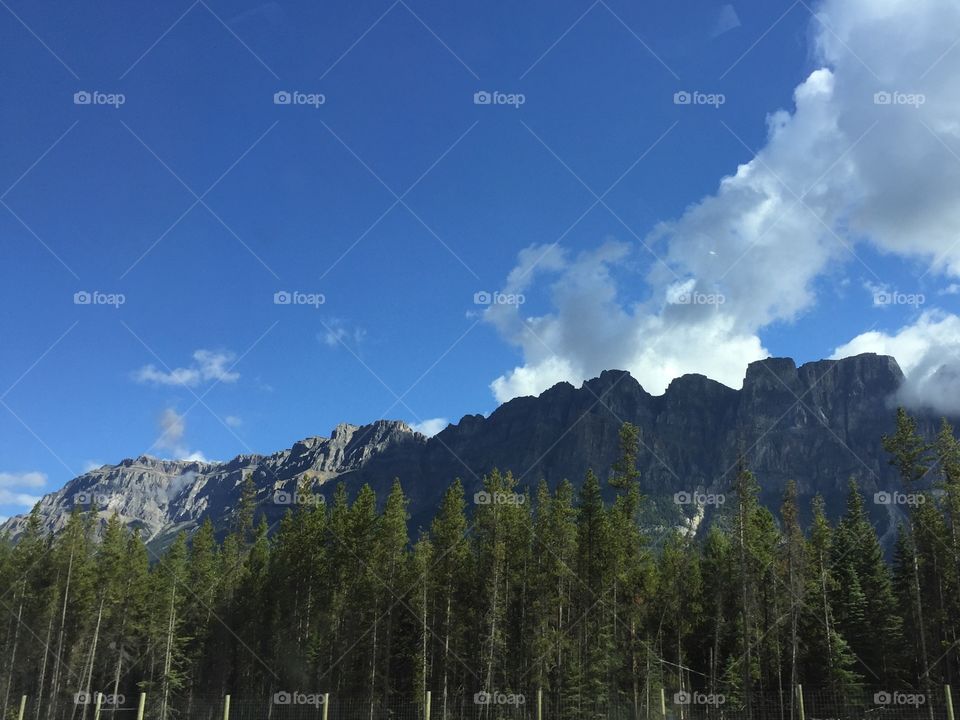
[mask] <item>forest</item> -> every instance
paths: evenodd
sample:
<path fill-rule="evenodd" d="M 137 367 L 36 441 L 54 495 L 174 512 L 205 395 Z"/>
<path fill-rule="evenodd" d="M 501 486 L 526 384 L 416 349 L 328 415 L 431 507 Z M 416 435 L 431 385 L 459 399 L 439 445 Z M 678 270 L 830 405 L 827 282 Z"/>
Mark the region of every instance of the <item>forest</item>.
<path fill-rule="evenodd" d="M 235 718 L 293 717 L 292 705 L 314 718 L 327 697 L 332 717 L 420 717 L 429 691 L 432 719 L 533 717 L 540 698 L 548 718 L 769 717 L 793 720 L 806 713 L 819 717 L 863 717 L 869 706 L 932 718 L 943 711 L 944 686 L 956 683 L 960 662 L 960 445 L 946 420 L 935 438 L 923 438 L 912 416 L 901 410 L 882 446 L 901 477 L 902 520 L 892 552 L 885 553 L 869 515 L 872 502 L 852 480 L 842 516 L 829 520 L 820 497 L 813 499 L 811 523 L 801 526 L 797 487 L 790 483 L 775 513 L 758 503 L 759 482 L 742 463 L 706 531 L 642 527 L 637 518 L 645 501 L 637 467 L 638 429 L 623 425 L 616 465 L 588 473 L 579 486 L 519 488 L 510 473 L 493 472 L 484 479 L 486 495 L 466 497 L 460 480 L 449 486 L 428 529 L 411 538 L 401 483 L 380 501 L 366 485 L 351 497 L 341 484 L 329 502 L 310 502 L 307 483 L 275 529 L 260 517 L 249 477 L 223 535 L 209 521 L 191 537 L 180 536 L 158 557 L 114 515 L 97 538 L 95 513 L 77 510 L 56 538 L 42 534 L 36 508 L 19 542 L 0 541 L 0 718 L 15 718 L 26 695 L 26 718 L 94 718 L 90 698 L 103 693 L 104 717 L 132 718 L 138 696 L 147 694 L 146 718 L 222 718 L 222 697 L 232 695 Z M 604 502 L 605 483 L 616 497 Z"/>

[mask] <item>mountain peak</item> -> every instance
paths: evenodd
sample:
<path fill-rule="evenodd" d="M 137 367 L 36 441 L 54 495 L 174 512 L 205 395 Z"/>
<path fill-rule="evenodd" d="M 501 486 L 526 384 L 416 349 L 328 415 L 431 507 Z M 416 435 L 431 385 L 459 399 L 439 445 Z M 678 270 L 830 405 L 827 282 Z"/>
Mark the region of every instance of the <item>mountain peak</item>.
<path fill-rule="evenodd" d="M 272 455 L 240 455 L 225 463 L 157 459 L 146 455 L 86 472 L 42 499 L 39 508 L 46 530 L 59 531 L 74 507 L 95 499 L 101 523 L 114 511 L 127 523 L 140 527 L 150 541 L 160 546 L 181 530 L 191 531 L 209 517 L 220 528 L 228 527 L 245 475 L 253 477 L 260 510 L 272 523 L 290 508 L 273 503 L 276 490 L 292 491 L 305 480 L 326 497 L 340 481 L 353 493 L 368 482 L 383 500 L 397 477 L 409 497 L 412 521 L 426 523 L 450 482 L 460 477 L 469 495 L 479 489 L 484 475 L 495 469 L 513 472 L 523 486 L 533 486 L 542 478 L 553 488 L 564 478 L 578 483 L 590 468 L 602 473 L 618 458 L 619 430 L 625 420 L 637 425 L 643 439 L 638 465 L 648 496 L 700 489 L 723 492 L 730 485 L 726 470 L 736 466 L 738 454 L 747 448 L 747 462 L 761 483 L 761 499 L 771 507 L 779 506 L 786 480 L 796 480 L 804 508 L 814 493 L 823 494 L 831 510 L 841 507 L 848 477 L 857 478 L 869 493 L 896 485 L 879 439 L 892 428 L 893 415 L 887 403 L 903 382 L 902 372 L 892 357 L 867 354 L 836 360 L 824 360 L 797 365 L 791 358 L 769 358 L 748 365 L 742 390 L 729 388 L 702 375 L 690 374 L 675 378 L 662 396 L 650 396 L 626 370 L 608 370 L 576 387 L 561 382 L 536 397 L 514 398 L 488 415 L 468 415 L 429 439 L 399 420 L 379 419 L 363 426 L 344 422 L 333 428 L 329 438 L 311 435 Z M 2 527 L 16 537 L 26 524 L 23 516 L 9 519 Z M 934 421 L 920 417 L 923 429 L 935 429 Z"/>

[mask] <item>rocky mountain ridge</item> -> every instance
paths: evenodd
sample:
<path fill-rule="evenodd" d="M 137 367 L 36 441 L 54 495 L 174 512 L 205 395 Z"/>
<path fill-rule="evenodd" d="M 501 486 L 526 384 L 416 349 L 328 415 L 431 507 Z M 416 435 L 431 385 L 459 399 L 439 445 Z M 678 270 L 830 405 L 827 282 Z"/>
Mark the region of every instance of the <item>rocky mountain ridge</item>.
<path fill-rule="evenodd" d="M 259 508 L 271 523 L 282 517 L 304 479 L 319 497 L 328 498 L 339 480 L 352 492 L 369 482 L 382 499 L 395 477 L 400 479 L 410 500 L 411 524 L 425 527 L 445 488 L 459 476 L 470 498 L 481 486 L 483 476 L 495 468 L 515 474 L 521 487 L 534 488 L 542 478 L 552 487 L 565 478 L 579 484 L 589 467 L 605 477 L 617 454 L 618 430 L 625 420 L 640 427 L 640 467 L 644 496 L 667 508 L 676 492 L 724 492 L 729 490 L 740 454 L 759 479 L 762 501 L 773 509 L 779 505 L 787 480 L 794 479 L 805 506 L 816 492 L 823 495 L 832 514 L 841 511 L 848 478 L 854 477 L 870 500 L 875 492 L 899 487 L 879 441 L 893 426 L 893 401 L 904 377 L 893 357 L 866 354 L 840 360 L 822 360 L 798 366 L 788 358 L 773 358 L 749 364 L 742 389 L 735 390 L 697 374 L 676 378 L 661 396 L 649 395 L 628 372 L 609 370 L 577 387 L 561 382 L 538 396 L 517 398 L 502 405 L 488 417 L 469 415 L 429 439 L 400 421 L 379 420 L 366 426 L 338 425 L 328 437 L 308 437 L 273 455 L 242 455 L 223 463 L 165 460 L 144 456 L 87 472 L 40 500 L 39 509 L 46 531 L 61 530 L 73 506 L 96 503 L 101 524 L 115 511 L 130 527 L 139 527 L 152 545 L 161 546 L 180 530 L 191 531 L 209 517 L 223 531 L 237 503 L 243 478 L 250 473 L 257 488 Z M 897 508 L 872 507 L 874 516 L 888 534 L 899 516 Z M 25 528 L 25 516 L 10 518 L 1 528 L 16 538 Z M 922 428 L 932 434 L 938 418 L 921 417 Z"/>

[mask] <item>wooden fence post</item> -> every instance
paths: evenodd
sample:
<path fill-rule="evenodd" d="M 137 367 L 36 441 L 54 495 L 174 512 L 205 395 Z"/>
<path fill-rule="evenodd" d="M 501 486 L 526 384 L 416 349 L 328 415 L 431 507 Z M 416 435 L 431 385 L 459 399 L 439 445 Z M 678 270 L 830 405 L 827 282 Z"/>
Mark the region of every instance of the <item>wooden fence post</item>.
<path fill-rule="evenodd" d="M 660 701 L 661 717 L 666 719 L 666 711 L 665 690 L 662 686 L 660 689 Z"/>
<path fill-rule="evenodd" d="M 431 691 L 426 691 L 424 714 L 424 720 L 430 720 L 431 712 Z"/>
<path fill-rule="evenodd" d="M 537 720 L 542 720 L 542 703 L 543 697 L 542 688 L 538 688 L 537 693 L 537 715 L 536 713 Z M 953 720 L 952 718 L 949 720 Z"/>
<path fill-rule="evenodd" d="M 798 683 L 796 687 L 797 697 L 797 704 L 799 720 L 805 720 L 805 714 L 803 694 L 802 689 L 802 685 Z"/>
<path fill-rule="evenodd" d="M 144 720 L 146 697 L 146 693 L 141 691 L 139 698 L 139 703 L 137 713 L 137 720 Z"/>
<path fill-rule="evenodd" d="M 27 700 L 27 695 L 22 695 L 20 705 L 19 707 L 18 720 L 22 720 L 24 719 Z"/>
<path fill-rule="evenodd" d="M 103 694 L 98 691 L 95 695 L 95 703 L 94 720 L 100 720 L 101 710 L 103 698 Z"/>
<path fill-rule="evenodd" d="M 224 698 L 223 720 L 229 720 L 231 699 L 231 694 L 226 694 Z"/>
<path fill-rule="evenodd" d="M 323 693 L 323 703 L 322 720 L 328 720 L 329 702 L 329 693 Z"/>
<path fill-rule="evenodd" d="M 955 720 L 953 705 L 952 700 L 952 694 L 951 689 L 949 685 L 945 685 L 944 688 L 946 709 L 947 713 L 947 720 Z"/>

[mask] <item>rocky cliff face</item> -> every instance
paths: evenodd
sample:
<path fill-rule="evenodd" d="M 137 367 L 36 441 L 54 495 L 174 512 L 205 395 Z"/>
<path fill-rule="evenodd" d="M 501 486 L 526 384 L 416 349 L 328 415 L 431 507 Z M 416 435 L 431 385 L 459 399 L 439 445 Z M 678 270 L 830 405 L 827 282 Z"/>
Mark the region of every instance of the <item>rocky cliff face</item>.
<path fill-rule="evenodd" d="M 426 525 L 445 488 L 455 478 L 461 478 L 470 496 L 480 488 L 482 476 L 495 468 L 513 473 L 523 486 L 535 487 L 542 478 L 552 487 L 565 478 L 579 484 L 589 467 L 605 477 L 617 454 L 618 430 L 625 420 L 641 428 L 640 468 L 644 495 L 668 503 L 678 491 L 728 492 L 741 454 L 760 482 L 762 501 L 773 509 L 779 505 L 787 480 L 796 480 L 804 507 L 816 493 L 823 494 L 833 515 L 841 511 L 848 478 L 855 478 L 870 501 L 877 490 L 897 488 L 897 479 L 880 445 L 881 436 L 892 429 L 894 414 L 890 400 L 904 379 L 894 358 L 867 354 L 837 361 L 824 360 L 797 367 L 791 359 L 772 358 L 749 365 L 742 390 L 734 390 L 696 374 L 677 378 L 661 396 L 651 396 L 627 372 L 607 371 L 577 388 L 561 382 L 538 397 L 515 398 L 489 416 L 467 416 L 429 440 L 400 422 L 381 420 L 366 426 L 339 425 L 328 438 L 312 436 L 270 456 L 245 455 L 219 464 L 139 458 L 85 473 L 40 502 L 46 530 L 59 531 L 73 505 L 96 501 L 102 521 L 115 511 L 129 524 L 140 528 L 153 545 L 164 545 L 177 531 L 194 529 L 209 516 L 220 529 L 228 526 L 245 474 L 253 474 L 260 506 L 270 523 L 280 519 L 299 484 L 306 480 L 317 494 L 329 498 L 336 481 L 344 481 L 352 492 L 368 481 L 382 499 L 395 477 L 400 479 L 411 501 L 412 525 Z M 884 533 L 899 516 L 888 507 L 869 504 Z M 25 519 L 17 516 L 3 526 L 15 537 L 23 530 Z M 936 418 L 923 418 L 922 426 L 932 434 Z"/>

